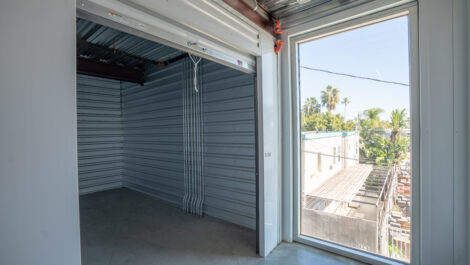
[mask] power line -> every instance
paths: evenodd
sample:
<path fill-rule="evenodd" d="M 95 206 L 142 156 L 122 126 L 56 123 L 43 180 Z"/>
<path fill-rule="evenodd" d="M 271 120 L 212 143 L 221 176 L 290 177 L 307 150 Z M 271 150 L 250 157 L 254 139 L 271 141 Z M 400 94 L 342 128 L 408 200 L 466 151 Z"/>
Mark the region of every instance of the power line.
<path fill-rule="evenodd" d="M 322 69 L 308 67 L 306 66 L 300 66 L 300 68 L 303 68 L 309 70 L 327 73 L 330 74 L 345 76 L 355 78 L 361 79 L 368 80 L 372 81 L 385 83 L 398 85 L 405 86 L 409 87 L 409 84 L 399 82 L 383 80 L 373 78 L 369 77 L 359 76 L 343 73 L 340 73 Z"/>
<path fill-rule="evenodd" d="M 340 155 L 336 155 L 319 152 L 312 151 L 302 150 L 302 152 L 307 153 L 320 155 L 324 157 L 331 157 L 334 159 L 339 158 L 337 157 L 347 160 L 353 160 L 361 162 L 367 162 L 364 164 L 370 164 L 378 166 L 391 166 L 394 164 L 380 163 L 380 162 L 378 163 L 375 161 L 371 159 L 366 159 L 354 158 Z"/>

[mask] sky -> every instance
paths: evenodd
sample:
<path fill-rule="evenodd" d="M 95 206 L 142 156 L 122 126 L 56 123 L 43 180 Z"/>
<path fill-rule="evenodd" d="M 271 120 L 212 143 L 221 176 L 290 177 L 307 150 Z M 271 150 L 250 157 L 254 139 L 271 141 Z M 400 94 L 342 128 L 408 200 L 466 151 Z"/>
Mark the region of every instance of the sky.
<path fill-rule="evenodd" d="M 408 18 L 405 16 L 315 40 L 299 44 L 300 65 L 314 68 L 372 78 L 409 84 Z M 393 109 L 404 108 L 409 117 L 410 93 L 409 87 L 329 74 L 310 70 L 300 67 L 300 90 L 302 106 L 306 98 L 315 97 L 321 102 L 321 91 L 326 89 L 328 84 L 339 90 L 340 103 L 345 96 L 351 101 L 346 110 L 346 120 L 352 119 L 367 109 L 374 108 L 382 108 L 385 112 L 381 115 L 381 119 L 388 120 Z M 343 104 L 339 103 L 333 113 L 344 115 L 345 109 Z M 322 107 L 322 111 L 326 111 L 326 107 Z"/>

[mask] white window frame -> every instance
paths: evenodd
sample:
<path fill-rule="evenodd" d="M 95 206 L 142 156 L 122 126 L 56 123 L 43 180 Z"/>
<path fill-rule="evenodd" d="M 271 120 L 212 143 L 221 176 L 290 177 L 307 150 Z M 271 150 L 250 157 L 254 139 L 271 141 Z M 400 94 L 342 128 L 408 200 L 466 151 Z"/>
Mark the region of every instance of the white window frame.
<path fill-rule="evenodd" d="M 409 19 L 410 89 L 412 145 L 412 164 L 412 200 L 413 204 L 412 213 L 412 243 L 411 264 L 420 264 L 420 230 L 421 226 L 420 213 L 420 169 L 421 165 L 420 154 L 420 97 L 418 51 L 418 17 L 417 6 L 416 2 L 411 2 L 392 7 L 362 16 L 351 16 L 347 19 L 337 19 L 338 23 L 324 24 L 318 24 L 310 31 L 305 31 L 288 39 L 290 74 L 290 80 L 292 115 L 291 119 L 292 137 L 291 141 L 292 147 L 292 186 L 293 190 L 292 197 L 284 189 L 285 197 L 292 200 L 292 211 L 288 206 L 284 208 L 284 215 L 292 214 L 292 226 L 287 221 L 283 228 L 292 229 L 292 239 L 296 241 L 361 261 L 373 264 L 403 264 L 403 262 L 367 252 L 351 248 L 330 242 L 301 235 L 300 230 L 300 152 L 300 121 L 299 112 L 300 108 L 298 70 L 298 44 L 307 40 L 315 39 L 394 18 L 407 15 Z M 284 231 L 284 236 L 289 241 L 289 232 Z M 284 216 L 284 220 L 289 220 L 290 216 Z"/>

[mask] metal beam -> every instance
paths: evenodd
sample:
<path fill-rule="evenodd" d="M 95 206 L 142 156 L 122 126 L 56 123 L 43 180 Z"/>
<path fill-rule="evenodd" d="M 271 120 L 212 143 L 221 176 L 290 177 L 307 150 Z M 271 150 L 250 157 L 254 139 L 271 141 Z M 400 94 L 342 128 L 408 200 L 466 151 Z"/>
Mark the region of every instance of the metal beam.
<path fill-rule="evenodd" d="M 144 79 L 144 71 L 134 69 L 111 64 L 101 62 L 89 59 L 77 57 L 77 73 L 87 75 L 117 80 L 130 82 L 134 83 L 143 84 L 145 80 Z"/>

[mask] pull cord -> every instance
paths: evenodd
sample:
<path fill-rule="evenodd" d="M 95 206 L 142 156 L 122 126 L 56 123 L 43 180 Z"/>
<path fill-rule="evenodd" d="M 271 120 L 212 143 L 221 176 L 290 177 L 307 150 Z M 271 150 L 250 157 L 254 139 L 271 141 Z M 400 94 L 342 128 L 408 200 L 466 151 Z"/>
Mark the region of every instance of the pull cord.
<path fill-rule="evenodd" d="M 190 53 L 189 56 L 192 61 L 194 65 L 194 72 L 193 83 L 195 92 L 198 93 L 199 91 L 197 87 L 197 74 L 198 64 L 201 60 L 201 57 L 200 57 L 196 60 Z"/>

